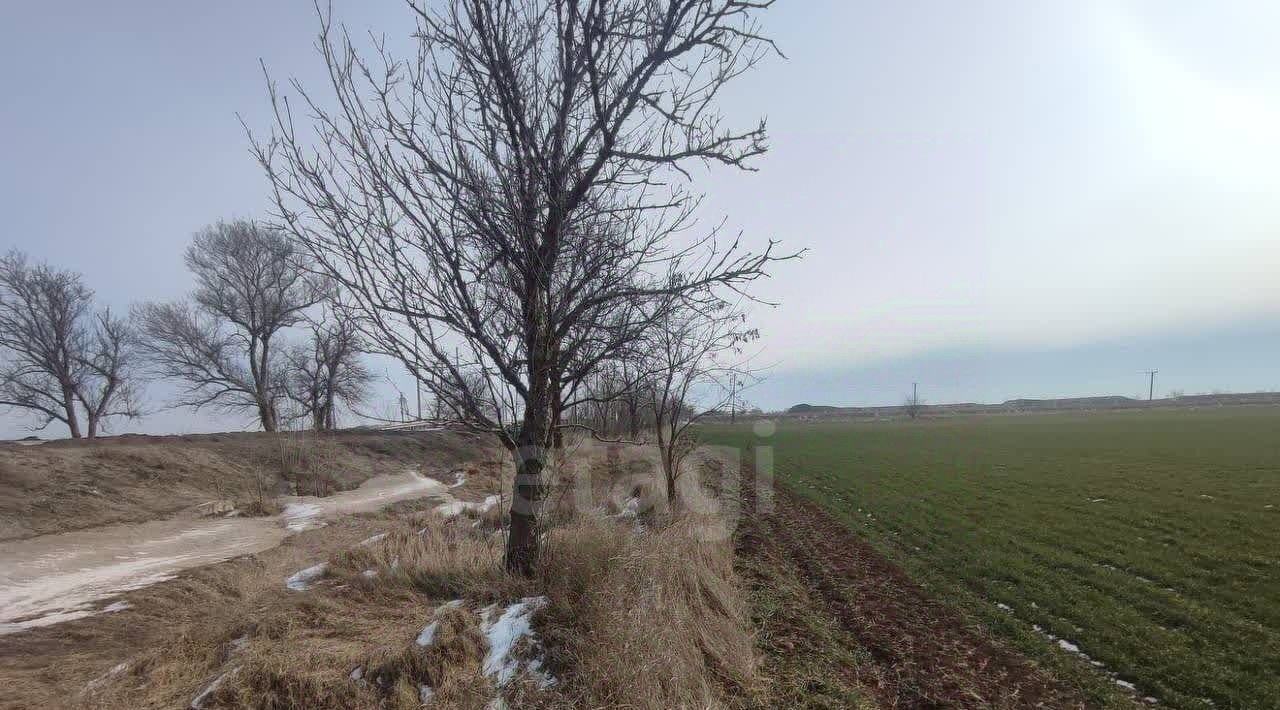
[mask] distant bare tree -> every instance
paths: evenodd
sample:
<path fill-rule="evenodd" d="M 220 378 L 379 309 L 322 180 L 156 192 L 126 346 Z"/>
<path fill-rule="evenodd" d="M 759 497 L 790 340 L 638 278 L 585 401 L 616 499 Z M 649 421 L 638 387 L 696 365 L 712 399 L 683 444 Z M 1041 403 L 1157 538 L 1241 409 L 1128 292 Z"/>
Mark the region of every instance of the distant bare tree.
<path fill-rule="evenodd" d="M 0 404 L 34 413 L 39 418 L 38 431 L 56 420 L 66 425 L 72 438 L 95 438 L 110 417 L 140 417 L 135 374 L 130 366 L 134 337 L 127 323 L 113 316 L 108 309 L 93 313 L 93 294 L 79 273 L 54 269 L 46 264 L 31 264 L 25 255 L 14 251 L 0 259 L 0 398 Z M 81 431 L 81 409 L 87 429 Z"/>
<path fill-rule="evenodd" d="M 546 456 L 576 387 L 668 311 L 709 299 L 720 288 L 742 289 L 776 259 L 771 246 L 758 254 L 718 245 L 715 230 L 702 237 L 690 235 L 697 198 L 683 191 L 689 161 L 741 167 L 765 151 L 763 123 L 738 133 L 723 128 L 714 102 L 722 88 L 773 49 L 757 30 L 754 16 L 773 0 L 621 0 L 607 3 L 564 0 L 446 0 L 408 3 L 417 18 L 418 55 L 400 62 L 379 45 L 373 61 L 357 54 L 349 38 L 322 14 L 319 46 L 331 78 L 332 99 L 315 100 L 294 81 L 314 131 L 304 136 L 289 102 L 270 84 L 276 120 L 272 137 L 253 146 L 274 187 L 280 221 L 350 294 L 377 349 L 399 359 L 447 407 L 502 439 L 517 467 L 506 556 L 508 568 L 529 574 L 536 567 Z M 471 376 L 485 382 L 483 398 L 467 382 Z"/>
<path fill-rule="evenodd" d="M 126 319 L 116 317 L 109 310 L 105 309 L 94 316 L 94 324 L 89 336 L 89 347 L 82 361 L 85 371 L 82 385 L 78 390 L 78 397 L 86 411 L 87 437 L 93 440 L 103 429 L 104 422 L 113 417 L 136 419 L 142 416 L 138 384 L 138 372 L 136 364 L 138 353 L 136 332 Z"/>
<path fill-rule="evenodd" d="M 326 321 L 312 324 L 310 342 L 296 345 L 288 353 L 288 374 L 286 380 L 286 390 L 289 396 L 299 407 L 299 416 L 309 418 L 315 431 L 331 431 L 335 429 L 338 404 L 353 408 L 365 402 L 369 395 L 373 376 L 360 359 L 363 345 L 357 326 L 352 320 L 334 312 Z"/>
<path fill-rule="evenodd" d="M 741 357 L 743 346 L 758 337 L 758 332 L 744 327 L 744 314 L 727 303 L 715 303 L 709 308 L 688 310 L 665 318 L 645 342 L 649 346 L 648 361 L 652 374 L 644 387 L 651 412 L 665 480 L 668 500 L 675 505 L 683 460 L 692 447 L 688 429 L 704 414 L 718 411 L 734 402 L 738 386 L 750 376 Z"/>
<path fill-rule="evenodd" d="M 304 311 L 329 296 L 324 280 L 310 273 L 310 260 L 297 250 L 285 234 L 249 221 L 219 222 L 198 233 L 186 253 L 186 263 L 198 283 L 192 301 L 138 306 L 134 314 L 142 335 L 142 347 L 158 375 L 183 381 L 187 388 L 176 405 L 197 408 L 213 406 L 229 411 L 253 411 L 265 431 L 276 431 L 278 424 L 277 402 L 284 394 L 284 358 L 273 347 L 273 340 L 280 331 L 304 321 Z"/>
<path fill-rule="evenodd" d="M 923 410 L 924 404 L 924 400 L 920 398 L 917 392 L 913 390 L 912 394 L 908 395 L 904 400 L 903 409 L 906 414 L 913 420 L 918 418 Z"/>

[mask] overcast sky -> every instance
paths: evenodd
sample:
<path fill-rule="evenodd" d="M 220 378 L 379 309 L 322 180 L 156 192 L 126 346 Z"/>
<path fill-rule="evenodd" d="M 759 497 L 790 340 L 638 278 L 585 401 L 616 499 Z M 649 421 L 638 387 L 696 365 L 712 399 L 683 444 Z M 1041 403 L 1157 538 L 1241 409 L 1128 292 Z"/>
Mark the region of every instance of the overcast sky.
<path fill-rule="evenodd" d="M 695 172 L 709 224 L 724 216 L 754 244 L 773 237 L 810 252 L 804 260 L 781 265 L 759 294 L 782 305 L 756 312 L 772 374 L 751 396 L 768 409 L 803 401 L 838 404 L 894 403 L 918 380 L 931 402 L 1144 392 L 1143 368 L 1161 368 L 1160 390 L 1280 389 L 1280 203 L 1275 193 L 1280 162 L 1280 53 L 1273 44 L 1280 3 L 1261 1 L 1042 2 L 781 0 L 763 21 L 786 55 L 738 81 L 722 106 L 740 126 L 768 116 L 772 149 L 757 173 Z M 0 201 L 6 222 L 0 244 L 84 273 L 104 303 L 123 310 L 137 300 L 178 298 L 192 286 L 180 257 L 193 231 L 219 218 L 263 216 L 268 207 L 265 181 L 249 154 L 237 113 L 258 130 L 270 125 L 259 58 L 275 73 L 320 88 L 323 69 L 313 50 L 316 23 L 309 0 L 203 3 L 8 3 L 0 13 L 0 136 Z M 383 31 L 395 46 L 406 46 L 412 20 L 399 0 L 334 0 L 335 12 L 351 29 Z M 192 431 L 239 423 L 168 412 L 127 430 Z M 0 418 L 0 436 L 22 433 L 21 418 Z"/>

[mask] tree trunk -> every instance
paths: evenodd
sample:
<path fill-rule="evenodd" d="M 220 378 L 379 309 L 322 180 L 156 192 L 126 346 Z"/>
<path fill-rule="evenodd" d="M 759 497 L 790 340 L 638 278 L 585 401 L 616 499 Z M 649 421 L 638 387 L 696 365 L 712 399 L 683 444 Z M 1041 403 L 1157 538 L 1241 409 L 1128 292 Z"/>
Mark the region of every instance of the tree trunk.
<path fill-rule="evenodd" d="M 539 559 L 539 519 L 543 494 L 543 473 L 551 430 L 551 398 L 549 377 L 531 387 L 521 428 L 512 453 L 517 470 L 513 487 L 513 496 L 510 511 L 510 527 L 505 556 L 505 565 L 509 571 L 530 577 L 536 570 Z"/>
<path fill-rule="evenodd" d="M 269 432 L 275 432 L 277 429 L 276 415 L 273 407 L 271 403 L 260 399 L 258 405 L 260 420 L 264 431 Z"/>
<path fill-rule="evenodd" d="M 90 440 L 96 439 L 99 425 L 99 417 L 93 412 L 87 412 L 86 416 L 87 424 L 87 438 Z"/>
<path fill-rule="evenodd" d="M 75 406 L 75 399 L 72 391 L 69 388 L 63 387 L 63 407 L 66 414 L 66 422 L 72 439 L 81 439 L 82 437 L 78 416 Z"/>
<path fill-rule="evenodd" d="M 639 418 L 639 402 L 633 397 L 626 400 L 626 404 L 629 421 L 629 435 L 632 441 L 639 440 L 639 431 L 640 427 Z"/>

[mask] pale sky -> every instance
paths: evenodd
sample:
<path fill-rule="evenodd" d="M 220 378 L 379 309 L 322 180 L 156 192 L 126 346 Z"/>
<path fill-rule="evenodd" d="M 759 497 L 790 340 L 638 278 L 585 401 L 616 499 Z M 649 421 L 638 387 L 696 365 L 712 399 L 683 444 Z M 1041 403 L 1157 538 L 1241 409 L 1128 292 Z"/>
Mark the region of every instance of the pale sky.
<path fill-rule="evenodd" d="M 751 395 L 768 409 L 805 401 L 836 404 L 894 403 L 918 379 L 931 401 L 1138 393 L 1146 388 L 1139 369 L 1162 368 L 1160 390 L 1280 389 L 1280 202 L 1275 195 L 1280 164 L 1280 51 L 1273 40 L 1280 4 L 1268 1 L 910 1 L 782 0 L 762 20 L 787 55 L 737 81 L 722 106 L 738 126 L 768 116 L 772 150 L 755 173 L 695 172 L 708 225 L 724 217 L 753 244 L 773 237 L 810 252 L 804 260 L 781 265 L 758 294 L 782 305 L 756 312 L 771 377 Z M 0 202 L 7 221 L 0 244 L 84 273 L 104 303 L 123 310 L 136 300 L 177 298 L 192 287 L 180 257 L 194 230 L 219 218 L 264 216 L 268 206 L 266 185 L 235 114 L 260 130 L 270 123 L 259 58 L 276 74 L 320 89 L 323 69 L 312 48 L 316 27 L 310 0 L 222 2 L 8 3 L 0 12 L 0 136 Z M 405 47 L 412 22 L 399 0 L 334 0 L 335 14 L 353 30 L 375 29 Z M 165 413 L 118 430 L 195 431 L 239 424 L 201 415 Z M 19 417 L 0 418 L 0 437 L 24 433 Z"/>

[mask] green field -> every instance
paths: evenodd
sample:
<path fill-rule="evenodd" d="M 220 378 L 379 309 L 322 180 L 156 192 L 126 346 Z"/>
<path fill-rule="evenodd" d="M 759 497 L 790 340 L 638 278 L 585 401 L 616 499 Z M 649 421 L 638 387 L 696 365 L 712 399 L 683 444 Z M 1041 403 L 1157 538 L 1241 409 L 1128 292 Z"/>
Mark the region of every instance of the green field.
<path fill-rule="evenodd" d="M 1063 638 L 1138 690 L 1136 697 L 1155 696 L 1163 707 L 1280 708 L 1280 409 L 1238 407 L 1221 409 L 954 418 L 912 422 L 780 422 L 775 436 L 759 439 L 748 426 L 705 426 L 702 435 L 712 443 L 773 445 L 778 479 L 835 512 L 940 598 L 959 607 L 1034 658 L 1080 684 L 1101 704 L 1123 704 L 1114 680 L 1045 636 Z"/>

